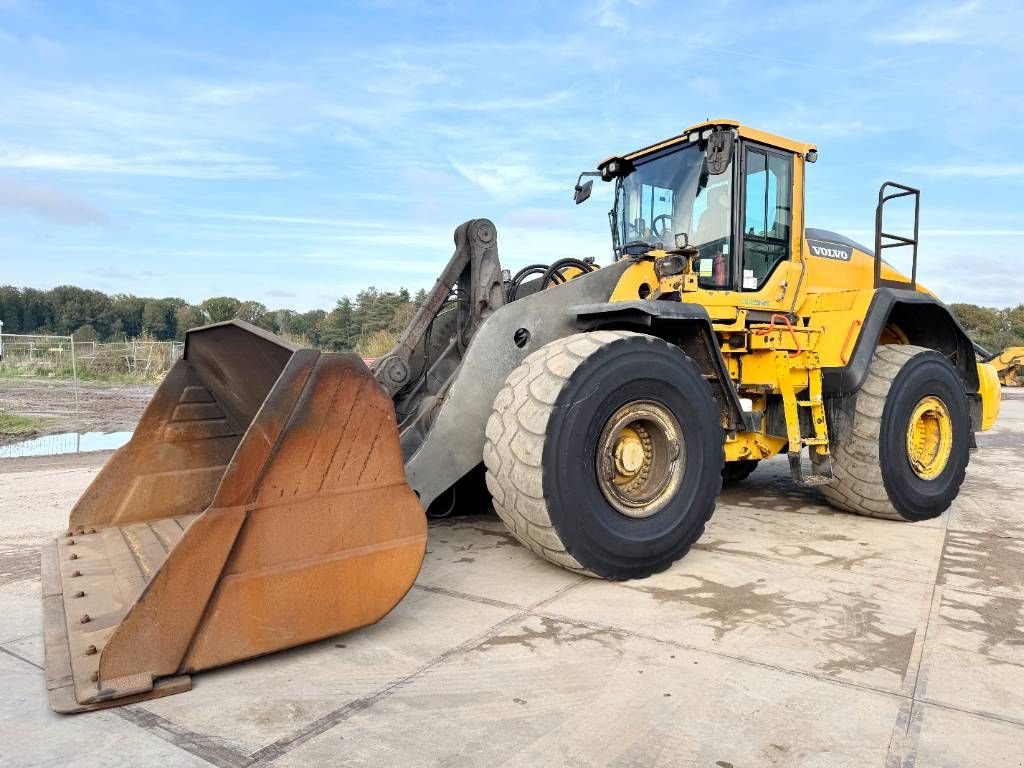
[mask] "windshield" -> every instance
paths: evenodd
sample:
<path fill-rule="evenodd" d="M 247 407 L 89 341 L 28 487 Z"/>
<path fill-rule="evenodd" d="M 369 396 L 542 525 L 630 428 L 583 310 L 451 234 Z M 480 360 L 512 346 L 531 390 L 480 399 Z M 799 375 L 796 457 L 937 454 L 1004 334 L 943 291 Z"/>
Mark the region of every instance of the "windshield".
<path fill-rule="evenodd" d="M 707 173 L 702 148 L 695 143 L 637 164 L 634 171 L 618 181 L 615 207 L 613 214 L 618 256 L 622 255 L 624 247 L 631 243 L 642 242 L 653 248 L 677 248 L 676 234 L 685 234 L 689 245 L 698 248 L 699 282 L 708 287 L 726 287 L 730 280 L 729 259 L 731 236 L 732 173 L 731 163 L 724 173 L 712 176 Z"/>

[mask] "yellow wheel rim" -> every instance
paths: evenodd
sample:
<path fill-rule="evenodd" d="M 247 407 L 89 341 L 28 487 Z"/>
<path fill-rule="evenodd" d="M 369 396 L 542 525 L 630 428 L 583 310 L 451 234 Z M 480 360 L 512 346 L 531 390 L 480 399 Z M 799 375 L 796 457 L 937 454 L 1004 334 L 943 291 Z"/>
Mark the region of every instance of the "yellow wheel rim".
<path fill-rule="evenodd" d="M 953 447 L 953 431 L 951 418 L 946 406 L 938 397 L 926 396 L 919 401 L 912 412 L 907 429 L 907 453 L 912 469 L 923 480 L 933 480 L 941 474 L 947 465 Z"/>
<path fill-rule="evenodd" d="M 599 439 L 597 454 L 597 472 L 599 487 L 607 500 L 619 513 L 632 518 L 646 518 L 660 511 L 678 490 L 683 474 L 684 457 L 679 424 L 673 414 L 660 403 L 644 400 L 630 403 L 617 410 L 606 423 Z"/>

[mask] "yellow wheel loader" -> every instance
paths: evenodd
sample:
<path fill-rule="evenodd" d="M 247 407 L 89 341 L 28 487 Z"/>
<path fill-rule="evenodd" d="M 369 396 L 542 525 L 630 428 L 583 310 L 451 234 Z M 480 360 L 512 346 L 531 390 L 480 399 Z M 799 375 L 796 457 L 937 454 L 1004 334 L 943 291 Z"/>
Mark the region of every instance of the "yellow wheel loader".
<path fill-rule="evenodd" d="M 979 359 L 992 365 L 995 369 L 1000 382 L 1003 386 L 1014 387 L 1024 386 L 1024 347 L 1009 347 L 998 353 L 992 354 L 981 348 L 977 348 Z"/>
<path fill-rule="evenodd" d="M 818 156 L 815 147 L 721 120 L 701 123 L 666 141 L 605 161 L 577 181 L 575 201 L 587 200 L 596 176 L 615 187 L 610 216 L 613 262 L 599 269 L 590 259 L 563 258 L 530 265 L 513 276 L 500 268 L 494 224 L 479 218 L 456 229 L 454 256 L 394 349 L 368 369 L 357 356 L 301 349 L 241 322 L 190 330 L 183 357 L 167 375 L 128 444 L 114 455 L 71 512 L 69 528 L 43 555 L 46 673 L 52 707 L 63 713 L 98 708 L 186 690 L 192 673 L 370 625 L 386 615 L 412 585 L 424 554 L 427 514 L 443 514 L 483 471 L 494 508 L 513 534 L 539 556 L 573 571 L 607 579 L 641 578 L 669 567 L 701 536 L 723 481 L 740 481 L 762 460 L 785 452 L 795 484 L 819 487 L 832 504 L 855 513 L 911 521 L 933 518 L 948 508 L 960 489 L 976 432 L 993 426 L 999 408 L 999 384 L 994 367 L 977 361 L 972 343 L 946 307 L 916 282 L 918 190 L 887 182 L 879 192 L 874 249 L 804 223 L 805 171 Z M 897 236 L 884 226 L 886 205 L 898 197 L 914 204 L 914 231 Z M 909 277 L 881 260 L 895 246 L 911 251 Z"/>

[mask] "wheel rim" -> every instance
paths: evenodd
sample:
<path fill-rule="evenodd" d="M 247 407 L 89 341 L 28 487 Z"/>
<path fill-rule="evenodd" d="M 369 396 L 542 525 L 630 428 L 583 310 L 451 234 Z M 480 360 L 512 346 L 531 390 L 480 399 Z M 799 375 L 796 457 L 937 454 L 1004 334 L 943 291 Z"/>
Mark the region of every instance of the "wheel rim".
<path fill-rule="evenodd" d="M 912 469 L 919 478 L 926 480 L 933 480 L 941 474 L 947 465 L 952 451 L 953 436 L 952 421 L 947 407 L 938 397 L 926 396 L 919 401 L 912 412 L 907 429 L 907 453 Z"/>
<path fill-rule="evenodd" d="M 652 516 L 666 506 L 678 489 L 682 479 L 685 459 L 680 427 L 673 413 L 659 403 L 644 400 L 631 402 L 617 410 L 606 423 L 599 439 L 597 454 L 597 475 L 600 488 L 607 501 L 620 513 L 631 518 L 644 518 Z"/>

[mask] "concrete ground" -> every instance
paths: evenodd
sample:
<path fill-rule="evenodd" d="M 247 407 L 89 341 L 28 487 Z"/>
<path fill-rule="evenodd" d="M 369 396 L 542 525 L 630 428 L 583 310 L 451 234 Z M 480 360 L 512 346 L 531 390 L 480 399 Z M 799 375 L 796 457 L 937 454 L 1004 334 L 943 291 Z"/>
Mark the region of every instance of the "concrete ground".
<path fill-rule="evenodd" d="M 427 557 L 417 585 L 398 608 L 380 624 L 345 636 L 194 677 L 192 692 L 127 707 L 70 717 L 50 712 L 43 686 L 38 547 L 64 525 L 69 506 L 101 466 L 102 458 L 8 460 L 0 470 L 0 765 L 213 765 L 577 766 L 950 766 L 1024 766 L 1024 394 L 1006 392 L 999 428 L 982 436 L 959 501 L 940 519 L 911 526 L 833 512 L 816 493 L 791 488 L 785 461 L 767 462 L 744 485 L 725 491 L 709 529 L 694 551 L 669 571 L 647 580 L 618 584 L 583 579 L 542 562 L 514 542 L 493 516 L 468 517 L 432 525 Z"/>

